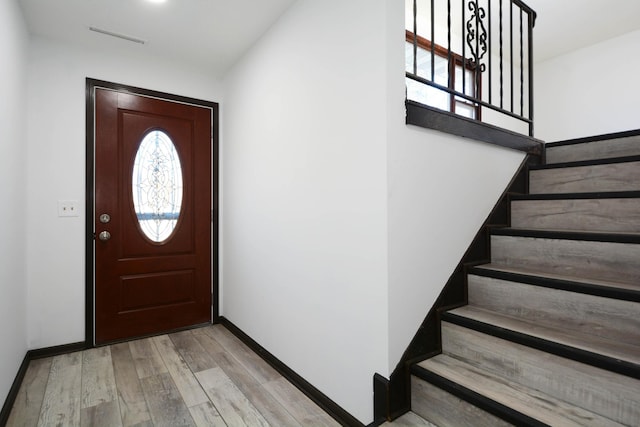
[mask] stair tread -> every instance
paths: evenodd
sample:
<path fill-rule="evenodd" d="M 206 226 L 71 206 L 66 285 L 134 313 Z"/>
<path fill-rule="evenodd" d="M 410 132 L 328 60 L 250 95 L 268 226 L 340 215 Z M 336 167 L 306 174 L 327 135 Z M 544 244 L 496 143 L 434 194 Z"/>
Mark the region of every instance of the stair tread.
<path fill-rule="evenodd" d="M 529 417 L 550 425 L 577 426 L 619 426 L 623 425 L 611 420 L 570 404 L 566 403 L 540 392 L 510 381 L 447 355 L 441 354 L 430 359 L 420 362 L 418 366 L 474 392 L 482 395 L 500 404 L 513 409 Z"/>
<path fill-rule="evenodd" d="M 528 276 L 533 276 L 556 280 L 560 280 L 617 289 L 622 289 L 632 291 L 640 292 L 640 284 L 620 281 L 604 280 L 587 277 L 583 277 L 571 275 L 566 275 L 541 271 L 538 269 L 530 269 L 523 267 L 515 267 L 492 263 L 488 263 L 474 267 L 479 269 L 490 270 Z"/>
<path fill-rule="evenodd" d="M 450 313 L 470 319 L 541 339 L 584 351 L 603 355 L 610 358 L 634 364 L 640 370 L 640 346 L 607 339 L 595 336 L 589 336 L 572 331 L 568 332 L 559 325 L 555 326 L 536 323 L 468 305 L 449 311 Z"/>
<path fill-rule="evenodd" d="M 436 425 L 426 420 L 413 412 L 407 412 L 407 413 L 398 418 L 391 422 L 386 422 L 380 425 L 382 426 L 401 427 L 437 427 Z"/>

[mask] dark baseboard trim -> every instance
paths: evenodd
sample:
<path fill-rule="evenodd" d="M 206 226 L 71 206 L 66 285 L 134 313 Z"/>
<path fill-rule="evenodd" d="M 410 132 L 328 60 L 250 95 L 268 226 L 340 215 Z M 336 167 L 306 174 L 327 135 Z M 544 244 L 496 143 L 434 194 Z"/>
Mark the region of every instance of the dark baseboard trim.
<path fill-rule="evenodd" d="M 20 388 L 28 367 L 30 360 L 28 356 L 29 353 L 27 352 L 20 366 L 0 412 L 0 426 L 5 426 L 8 421 L 10 413 L 13 407 L 13 405 L 18 395 Z"/>
<path fill-rule="evenodd" d="M 406 108 L 406 124 L 418 126 L 443 132 L 524 152 L 529 154 L 542 155 L 544 144 L 541 140 L 474 120 L 408 100 L 405 102 Z"/>
<path fill-rule="evenodd" d="M 461 316 L 454 313 L 443 313 L 443 319 L 450 323 L 501 339 L 538 350 L 561 357 L 637 379 L 640 379 L 640 366 L 630 362 L 617 359 L 555 342 L 496 326 L 483 322 Z"/>
<path fill-rule="evenodd" d="M 480 394 L 452 381 L 419 366 L 414 364 L 411 371 L 413 375 L 436 386 L 449 393 L 493 415 L 517 426 L 538 427 L 550 427 L 546 424 L 541 422 Z"/>
<path fill-rule="evenodd" d="M 30 361 L 41 358 L 50 357 L 82 350 L 88 348 L 85 342 L 80 342 L 32 350 L 27 351 L 20 366 L 0 412 L 0 426 L 6 425 L 12 408 L 17 397 L 23 380 L 29 365 Z"/>
<path fill-rule="evenodd" d="M 623 138 L 636 136 L 640 135 L 640 128 L 639 130 L 635 130 L 612 133 L 580 138 L 559 141 L 548 143 L 547 146 L 552 147 L 556 147 L 561 146 L 570 145 L 600 141 Z"/>
<path fill-rule="evenodd" d="M 274 368 L 285 378 L 295 386 L 343 426 L 364 427 L 364 424 L 359 421 L 327 396 L 269 352 L 229 320 L 222 316 L 218 317 L 218 323 L 225 327 Z"/>

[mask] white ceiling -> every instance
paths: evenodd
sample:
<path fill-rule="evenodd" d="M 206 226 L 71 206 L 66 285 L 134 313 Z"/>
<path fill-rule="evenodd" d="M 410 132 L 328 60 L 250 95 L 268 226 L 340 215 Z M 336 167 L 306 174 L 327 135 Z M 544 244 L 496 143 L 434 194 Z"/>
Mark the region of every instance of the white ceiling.
<path fill-rule="evenodd" d="M 135 53 L 167 56 L 173 60 L 184 61 L 203 67 L 220 77 L 241 57 L 252 44 L 264 34 L 295 0 L 169 0 L 159 5 L 145 0 L 18 0 L 22 7 L 29 30 L 33 34 L 95 49 L 130 49 Z M 89 26 L 147 41 L 144 45 L 89 31 Z"/>
<path fill-rule="evenodd" d="M 174 60 L 185 61 L 202 67 L 221 77 L 277 19 L 295 0 L 170 0 L 162 4 L 154 4 L 144 0 L 19 0 L 31 33 L 95 49 L 130 49 L 141 54 L 163 55 Z M 587 46 L 640 28 L 640 0 L 525 0 L 538 14 L 534 35 L 535 61 L 541 61 L 575 49 Z M 143 45 L 89 31 L 89 26 L 147 41 Z"/>

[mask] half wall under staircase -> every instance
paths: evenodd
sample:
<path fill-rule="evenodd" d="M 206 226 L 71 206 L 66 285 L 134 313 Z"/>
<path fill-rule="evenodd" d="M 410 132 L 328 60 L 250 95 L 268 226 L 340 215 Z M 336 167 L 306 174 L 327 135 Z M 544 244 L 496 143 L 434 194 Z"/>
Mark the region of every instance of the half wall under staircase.
<path fill-rule="evenodd" d="M 411 366 L 411 411 L 390 425 L 485 426 L 517 425 L 536 426 L 640 426 L 640 131 L 549 144 L 546 148 L 546 164 L 529 168 L 529 194 L 510 195 L 510 226 L 490 230 L 490 262 L 467 268 L 467 305 L 440 312 L 442 350 Z"/>

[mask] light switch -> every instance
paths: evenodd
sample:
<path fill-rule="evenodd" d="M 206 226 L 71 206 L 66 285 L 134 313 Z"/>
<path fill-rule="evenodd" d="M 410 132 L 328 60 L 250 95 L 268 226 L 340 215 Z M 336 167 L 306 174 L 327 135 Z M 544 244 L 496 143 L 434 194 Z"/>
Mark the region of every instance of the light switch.
<path fill-rule="evenodd" d="M 75 217 L 79 216 L 79 205 L 77 200 L 58 200 L 58 217 Z"/>

